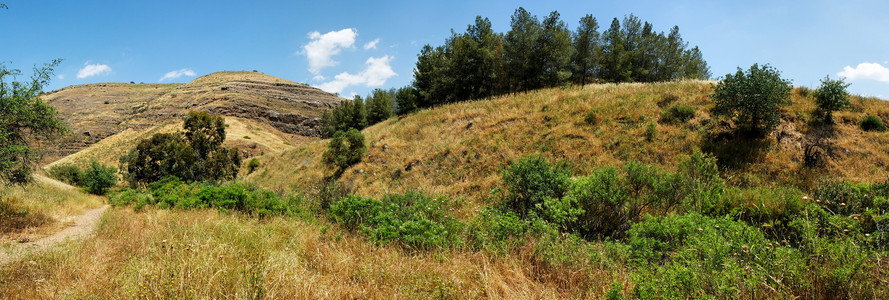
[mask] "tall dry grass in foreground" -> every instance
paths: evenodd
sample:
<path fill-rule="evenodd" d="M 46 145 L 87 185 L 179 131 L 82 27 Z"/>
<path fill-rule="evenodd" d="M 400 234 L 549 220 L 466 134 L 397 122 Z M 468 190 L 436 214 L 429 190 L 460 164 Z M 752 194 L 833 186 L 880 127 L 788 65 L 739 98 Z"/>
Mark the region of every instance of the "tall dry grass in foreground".
<path fill-rule="evenodd" d="M 104 197 L 85 194 L 70 186 L 56 180 L 37 175 L 34 182 L 25 186 L 0 186 L 0 241 L 4 238 L 15 238 L 23 236 L 33 239 L 64 226 L 76 216 L 88 210 L 102 206 L 104 202 Z"/>
<path fill-rule="evenodd" d="M 103 218 L 95 236 L 83 241 L 67 243 L 0 268 L 0 298 L 91 298 L 208 299 L 231 298 L 266 299 L 369 298 L 378 299 L 445 298 L 563 298 L 601 295 L 612 281 L 626 281 L 624 268 L 599 265 L 548 266 L 534 261 L 533 242 L 509 255 L 490 257 L 483 253 L 454 250 L 442 252 L 407 252 L 396 246 L 375 246 L 353 235 L 315 221 L 298 221 L 282 217 L 260 220 L 208 210 L 183 211 L 150 209 L 139 214 L 127 209 L 111 209 Z"/>

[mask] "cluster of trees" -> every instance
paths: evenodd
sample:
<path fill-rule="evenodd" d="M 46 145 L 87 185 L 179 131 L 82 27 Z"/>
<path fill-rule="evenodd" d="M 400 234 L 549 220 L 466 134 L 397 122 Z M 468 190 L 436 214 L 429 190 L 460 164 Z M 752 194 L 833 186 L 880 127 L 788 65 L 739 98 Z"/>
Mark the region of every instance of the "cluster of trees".
<path fill-rule="evenodd" d="M 173 176 L 186 181 L 211 181 L 230 179 L 236 176 L 241 163 L 241 157 L 236 148 L 229 148 L 221 146 L 226 136 L 224 118 L 204 112 L 190 112 L 184 122 L 184 133 L 160 133 L 139 142 L 137 146 L 120 159 L 121 169 L 124 174 L 124 178 L 132 185 L 146 184 L 158 181 L 166 177 Z"/>
<path fill-rule="evenodd" d="M 326 138 L 330 138 L 338 131 L 346 132 L 350 129 L 362 130 L 368 126 L 378 123 L 390 118 L 395 115 L 396 111 L 396 99 L 402 99 L 413 96 L 413 90 L 408 87 L 398 89 L 377 89 L 373 90 L 371 94 L 363 98 L 356 96 L 351 100 L 342 101 L 339 106 L 332 110 L 324 112 L 322 116 L 321 135 Z M 403 112 L 397 111 L 400 115 Z"/>
<path fill-rule="evenodd" d="M 678 27 L 674 26 L 669 33 L 656 32 L 651 24 L 631 15 L 624 17 L 622 22 L 615 17 L 608 28 L 600 33 L 598 21 L 590 15 L 583 17 L 576 31 L 571 31 L 555 10 L 541 21 L 523 8 L 518 8 L 512 16 L 510 30 L 506 33 L 494 33 L 489 20 L 480 16 L 461 34 L 453 32 L 442 46 L 434 47 L 427 45 L 422 48 L 414 73 L 415 96 L 398 99 L 399 111 L 406 112 L 413 108 L 487 97 L 508 93 L 571 84 L 584 84 L 593 81 L 616 82 L 648 82 L 690 78 L 706 79 L 710 77 L 709 68 L 697 46 L 690 49 L 680 36 Z"/>

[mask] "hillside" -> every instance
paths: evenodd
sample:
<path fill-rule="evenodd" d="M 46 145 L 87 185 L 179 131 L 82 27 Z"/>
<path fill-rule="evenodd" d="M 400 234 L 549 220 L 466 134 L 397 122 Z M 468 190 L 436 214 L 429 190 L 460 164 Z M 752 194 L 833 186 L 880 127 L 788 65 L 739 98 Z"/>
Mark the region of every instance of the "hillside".
<path fill-rule="evenodd" d="M 139 131 L 165 124 L 172 120 L 180 120 L 190 110 L 202 110 L 217 114 L 254 120 L 271 126 L 282 140 L 288 141 L 320 136 L 317 127 L 323 110 L 336 106 L 342 99 L 332 94 L 301 84 L 256 72 L 239 72 L 227 71 L 205 75 L 185 84 L 104 83 L 72 86 L 42 95 L 43 100 L 57 108 L 62 119 L 69 123 L 75 136 L 50 149 L 56 151 L 43 161 L 48 162 L 78 151 L 105 138 L 130 129 Z"/>
<path fill-rule="evenodd" d="M 712 153 L 719 159 L 723 177 L 731 184 L 741 186 L 769 186 L 792 185 L 807 189 L 818 179 L 829 175 L 857 182 L 872 182 L 884 179 L 889 165 L 889 134 L 862 131 L 858 127 L 859 120 L 868 113 L 889 120 L 889 103 L 873 98 L 852 97 L 852 108 L 835 114 L 838 124 L 831 129 L 813 122 L 814 98 L 804 89 L 795 89 L 792 96 L 793 104 L 782 111 L 782 125 L 763 142 L 730 136 L 730 122 L 713 119 L 709 114 L 712 83 L 702 80 L 648 84 L 610 84 L 588 85 L 581 89 L 549 89 L 491 99 L 447 105 L 383 122 L 364 130 L 368 147 L 367 155 L 361 162 L 347 170 L 340 181 L 355 188 L 358 194 L 377 197 L 385 193 L 417 189 L 430 193 L 466 199 L 476 208 L 483 206 L 492 189 L 500 186 L 500 167 L 506 163 L 521 156 L 539 153 L 553 160 L 565 160 L 576 176 L 587 175 L 594 169 L 605 166 L 618 166 L 632 160 L 674 170 L 683 156 L 702 150 Z M 290 188 L 307 189 L 334 171 L 322 165 L 321 158 L 328 141 L 322 140 L 262 158 L 262 167 L 246 178 L 250 181 L 274 189 Z M 810 168 L 803 166 L 804 147 L 820 137 L 826 158 L 820 167 Z M 675 105 L 689 105 L 695 108 L 695 116 L 686 123 L 660 121 L 660 113 Z M 586 124 L 585 117 L 590 111 L 597 115 L 595 125 Z M 645 136 L 649 124 L 654 124 L 654 132 L 650 142 Z"/>

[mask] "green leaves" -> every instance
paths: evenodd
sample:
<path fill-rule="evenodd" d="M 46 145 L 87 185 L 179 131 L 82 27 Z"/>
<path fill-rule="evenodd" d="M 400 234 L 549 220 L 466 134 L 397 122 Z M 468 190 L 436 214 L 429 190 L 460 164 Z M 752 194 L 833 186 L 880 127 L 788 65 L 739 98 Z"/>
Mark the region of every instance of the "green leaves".
<path fill-rule="evenodd" d="M 846 88 L 852 84 L 846 84 L 842 79 L 832 80 L 827 76 L 821 80 L 821 86 L 814 93 L 817 106 L 824 113 L 824 121 L 828 123 L 833 123 L 832 113 L 840 109 L 847 108 L 850 104 L 849 95 Z"/>
<path fill-rule="evenodd" d="M 709 95 L 716 105 L 711 112 L 717 115 L 733 118 L 741 131 L 764 135 L 773 130 L 780 122 L 780 115 L 779 110 L 783 107 L 790 104 L 790 95 L 791 85 L 789 81 L 781 78 L 779 71 L 768 65 L 761 66 L 754 64 L 746 72 L 739 68 L 735 74 L 726 74 L 724 79 L 715 87 L 714 94 Z"/>
<path fill-rule="evenodd" d="M 349 167 L 359 162 L 366 152 L 366 146 L 364 142 L 364 135 L 353 127 L 346 132 L 338 131 L 332 137 L 328 145 L 328 150 L 324 152 L 322 158 L 325 163 L 337 169 L 333 177 L 338 177 Z"/>
<path fill-rule="evenodd" d="M 55 108 L 44 103 L 39 97 L 42 90 L 48 83 L 53 70 L 62 60 L 56 59 L 40 68 L 35 67 L 29 82 L 7 81 L 8 76 L 15 77 L 21 75 L 20 70 L 10 69 L 0 63 L 0 181 L 16 184 L 20 184 L 30 181 L 31 165 L 37 154 L 28 142 L 36 138 L 52 138 L 66 131 L 66 127 L 58 117 Z"/>

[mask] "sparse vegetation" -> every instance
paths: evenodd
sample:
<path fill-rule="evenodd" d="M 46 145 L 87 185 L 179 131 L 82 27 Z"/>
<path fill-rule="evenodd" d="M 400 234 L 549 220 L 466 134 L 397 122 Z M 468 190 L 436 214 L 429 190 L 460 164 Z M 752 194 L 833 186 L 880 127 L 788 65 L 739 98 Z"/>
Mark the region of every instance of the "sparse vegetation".
<path fill-rule="evenodd" d="M 694 107 L 686 105 L 673 105 L 669 109 L 661 111 L 660 118 L 661 122 L 670 123 L 678 122 L 679 123 L 685 123 L 690 119 L 694 118 L 696 111 Z"/>
<path fill-rule="evenodd" d="M 330 140 L 327 151 L 324 152 L 322 158 L 325 163 L 330 166 L 336 168 L 334 177 L 338 177 L 349 167 L 359 162 L 366 152 L 366 146 L 364 142 L 364 134 L 353 128 L 346 132 L 338 131 Z"/>

